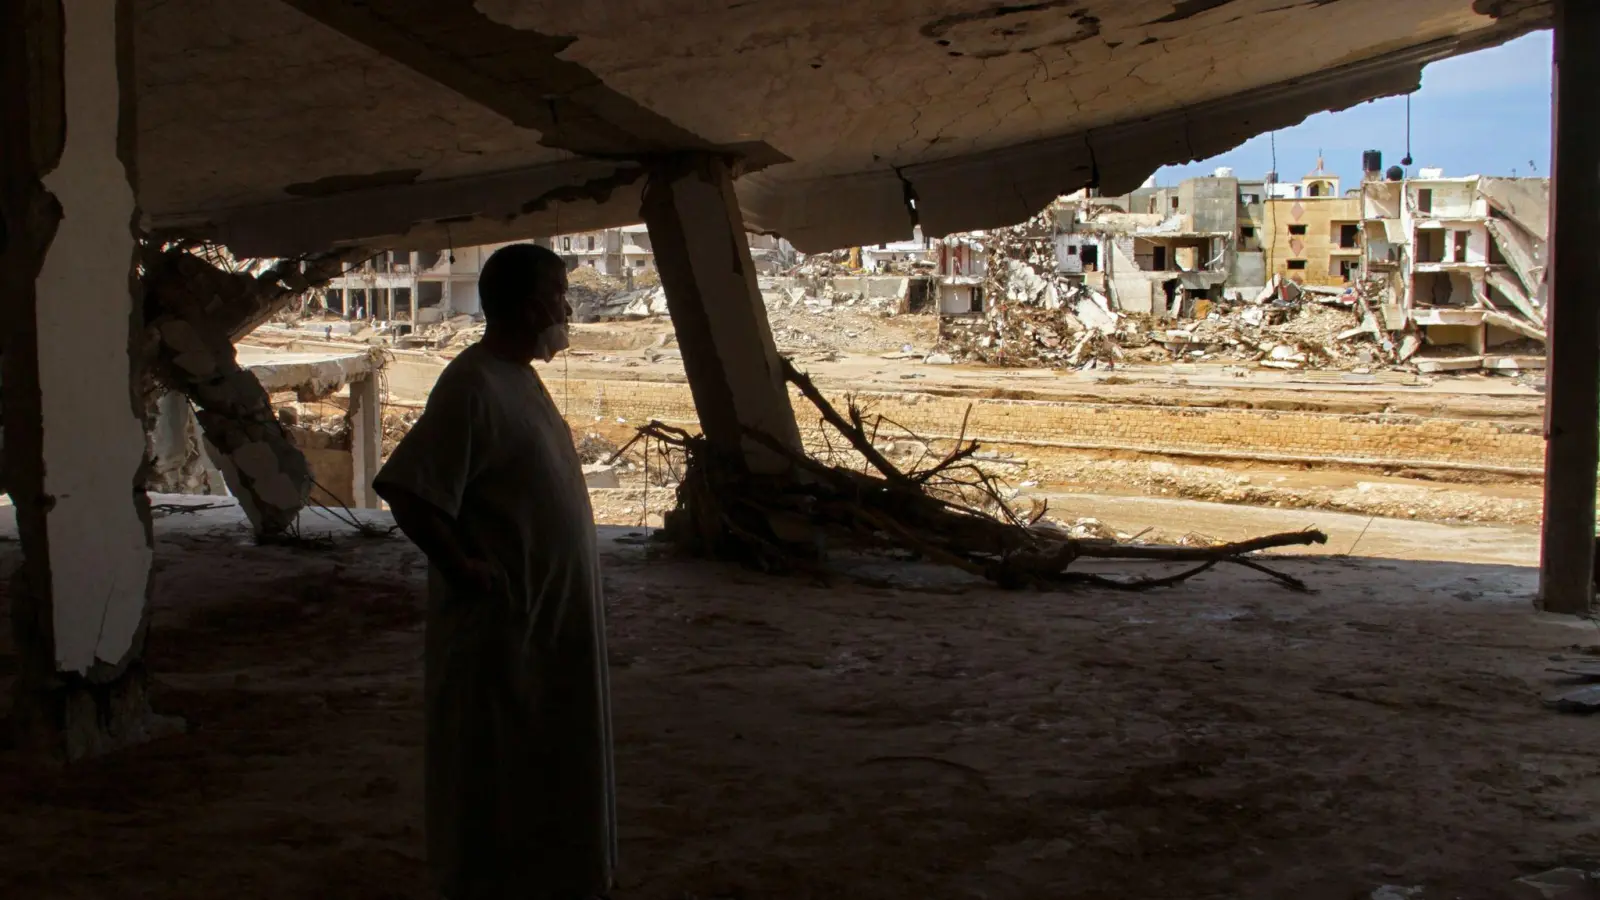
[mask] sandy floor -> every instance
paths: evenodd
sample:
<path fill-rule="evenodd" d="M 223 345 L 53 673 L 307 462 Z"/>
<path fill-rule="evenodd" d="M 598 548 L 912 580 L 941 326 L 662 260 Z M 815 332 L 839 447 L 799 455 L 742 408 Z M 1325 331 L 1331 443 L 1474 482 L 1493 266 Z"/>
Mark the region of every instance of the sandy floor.
<path fill-rule="evenodd" d="M 1323 590 L 1299 597 L 1246 572 L 1217 572 L 1182 587 L 1149 594 L 999 592 L 938 570 L 904 563 L 846 561 L 828 584 L 658 558 L 614 529 L 604 532 L 617 725 L 624 866 L 618 900 L 744 898 L 1364 897 L 1380 885 L 1425 888 L 1416 898 L 1501 897 L 1514 876 L 1600 855 L 1600 722 L 1541 710 L 1549 655 L 1600 642 L 1596 629 L 1531 614 L 1532 571 L 1506 566 L 1320 558 L 1282 563 Z M 232 509 L 159 519 L 158 590 L 150 645 L 161 710 L 188 718 L 191 732 L 61 772 L 22 768 L 7 750 L 0 764 L 0 896 L 8 898 L 427 897 L 420 830 L 420 558 L 404 541 L 345 537 L 325 552 L 249 547 Z"/>

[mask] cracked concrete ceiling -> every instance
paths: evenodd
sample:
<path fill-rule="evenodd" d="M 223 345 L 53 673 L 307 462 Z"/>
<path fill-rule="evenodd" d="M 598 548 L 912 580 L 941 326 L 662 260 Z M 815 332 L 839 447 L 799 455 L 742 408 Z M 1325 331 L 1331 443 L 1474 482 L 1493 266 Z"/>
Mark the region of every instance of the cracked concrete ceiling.
<path fill-rule="evenodd" d="M 1549 3 L 1531 0 L 1053 0 L 999 5 L 971 0 L 887 0 L 849 5 L 823 0 L 639 0 L 633 3 L 552 4 L 534 0 L 138 0 L 136 40 L 141 205 L 155 228 L 221 236 L 246 253 L 283 254 L 350 241 L 414 247 L 474 242 L 637 222 L 642 158 L 681 149 L 713 149 L 745 160 L 738 188 L 746 223 L 813 250 L 906 237 L 915 219 L 931 234 L 1019 222 L 1059 193 L 1095 180 L 1108 191 L 1128 190 L 1160 165 L 1208 156 L 1313 113 L 1415 88 L 1427 62 L 1501 42 L 1550 23 Z"/>

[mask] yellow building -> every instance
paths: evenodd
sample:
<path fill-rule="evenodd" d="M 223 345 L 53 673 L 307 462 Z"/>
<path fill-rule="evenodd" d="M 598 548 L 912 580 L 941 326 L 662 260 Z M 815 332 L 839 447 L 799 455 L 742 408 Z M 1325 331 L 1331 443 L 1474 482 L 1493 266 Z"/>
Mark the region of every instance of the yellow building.
<path fill-rule="evenodd" d="M 1332 197 L 1303 197 L 1268 200 L 1264 211 L 1263 236 L 1267 272 L 1301 284 L 1338 286 L 1355 278 L 1360 262 L 1360 198 Z"/>
<path fill-rule="evenodd" d="M 1259 236 L 1265 253 L 1265 269 L 1269 277 L 1274 274 L 1301 284 L 1332 286 L 1342 285 L 1356 278 L 1361 258 L 1361 202 L 1358 196 L 1348 197 L 1341 195 L 1339 178 L 1325 170 L 1323 160 L 1319 158 L 1317 168 L 1298 183 L 1275 184 L 1268 187 L 1272 195 L 1266 202 Z"/>

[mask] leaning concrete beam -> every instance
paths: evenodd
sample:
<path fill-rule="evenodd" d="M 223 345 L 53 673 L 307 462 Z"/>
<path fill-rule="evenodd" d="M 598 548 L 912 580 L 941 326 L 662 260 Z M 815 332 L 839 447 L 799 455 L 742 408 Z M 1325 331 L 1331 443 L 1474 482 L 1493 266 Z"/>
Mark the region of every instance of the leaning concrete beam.
<path fill-rule="evenodd" d="M 739 459 L 753 471 L 779 472 L 789 465 L 779 454 L 747 437 L 746 429 L 756 430 L 799 449 L 800 438 L 735 197 L 729 167 L 722 159 L 707 155 L 687 155 L 654 170 L 647 185 L 642 208 L 701 424 L 709 444 L 728 458 Z"/>
<path fill-rule="evenodd" d="M 1503 271 L 1491 269 L 1486 278 L 1487 285 L 1495 289 L 1523 315 L 1530 321 L 1541 327 L 1545 326 L 1545 316 L 1543 310 L 1533 304 L 1523 289 L 1520 280 Z"/>

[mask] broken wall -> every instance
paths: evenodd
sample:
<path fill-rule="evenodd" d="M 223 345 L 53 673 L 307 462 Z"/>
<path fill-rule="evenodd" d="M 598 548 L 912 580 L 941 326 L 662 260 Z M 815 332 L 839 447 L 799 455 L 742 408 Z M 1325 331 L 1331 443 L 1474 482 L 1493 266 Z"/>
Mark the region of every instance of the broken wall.
<path fill-rule="evenodd" d="M 1541 243 L 1547 242 L 1550 216 L 1550 180 L 1546 178 L 1506 178 L 1484 177 L 1479 179 L 1479 188 L 1492 208 L 1516 223 Z"/>
<path fill-rule="evenodd" d="M 1488 216 L 1488 201 L 1478 192 L 1477 179 L 1459 180 L 1412 180 L 1405 183 L 1408 210 L 1415 218 L 1454 219 L 1482 218 Z"/>
<path fill-rule="evenodd" d="M 1258 289 L 1266 285 L 1269 281 L 1265 253 L 1261 251 L 1236 251 L 1226 284 L 1227 288 Z"/>
<path fill-rule="evenodd" d="M 1235 178 L 1192 178 L 1183 183 L 1191 196 L 1185 218 L 1186 230 L 1197 232 L 1215 232 L 1236 235 L 1239 224 L 1239 181 Z"/>
<path fill-rule="evenodd" d="M 1154 286 L 1148 275 L 1144 272 L 1135 255 L 1134 239 L 1130 236 L 1122 236 L 1111 242 L 1112 253 L 1111 286 L 1113 297 L 1120 309 L 1127 313 L 1148 315 L 1156 311 Z"/>
<path fill-rule="evenodd" d="M 221 471 L 212 462 L 193 409 L 187 397 L 177 391 L 166 391 L 156 400 L 152 426 L 148 435 L 150 464 L 145 483 L 146 490 L 153 493 L 224 495 L 228 493 Z"/>

